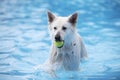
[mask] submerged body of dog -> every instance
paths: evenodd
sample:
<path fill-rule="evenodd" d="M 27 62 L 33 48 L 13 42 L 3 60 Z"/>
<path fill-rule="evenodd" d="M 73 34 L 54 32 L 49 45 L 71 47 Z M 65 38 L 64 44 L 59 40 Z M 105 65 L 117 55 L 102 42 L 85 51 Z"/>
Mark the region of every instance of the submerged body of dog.
<path fill-rule="evenodd" d="M 79 14 L 75 13 L 72 15 L 68 17 L 58 17 L 54 15 L 50 12 L 48 12 L 48 20 L 50 35 L 52 39 L 52 44 L 50 52 L 50 56 L 46 63 L 44 64 L 48 67 L 49 71 L 54 71 L 59 69 L 70 70 L 74 71 L 79 70 L 79 66 L 80 62 L 81 59 L 87 57 L 87 55 L 86 50 L 81 38 L 80 37 L 76 30 L 75 23 L 76 25 L 77 15 Z M 64 42 L 62 46 L 58 47 L 53 43 L 56 41 L 60 41 L 58 42 L 62 41 Z"/>

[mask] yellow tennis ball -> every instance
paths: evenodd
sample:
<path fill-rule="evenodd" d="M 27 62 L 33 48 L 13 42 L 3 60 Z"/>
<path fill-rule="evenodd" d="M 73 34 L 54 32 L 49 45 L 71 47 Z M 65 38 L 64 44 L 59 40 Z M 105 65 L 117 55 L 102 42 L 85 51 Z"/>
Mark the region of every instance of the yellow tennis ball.
<path fill-rule="evenodd" d="M 61 48 L 63 46 L 64 42 L 65 41 L 55 41 L 54 43 L 56 47 Z"/>

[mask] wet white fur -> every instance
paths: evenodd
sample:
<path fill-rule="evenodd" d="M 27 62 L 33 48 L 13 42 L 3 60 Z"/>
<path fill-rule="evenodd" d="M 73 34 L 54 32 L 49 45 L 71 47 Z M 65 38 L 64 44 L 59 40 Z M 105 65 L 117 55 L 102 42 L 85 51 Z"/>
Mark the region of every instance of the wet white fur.
<path fill-rule="evenodd" d="M 52 15 L 56 17 L 54 18 L 53 22 L 49 22 L 49 30 L 52 41 L 52 43 L 50 51 L 50 55 L 48 59 L 44 64 L 44 70 L 50 73 L 55 76 L 54 72 L 57 70 L 64 70 L 71 71 L 75 71 L 79 70 L 79 68 L 80 60 L 87 57 L 87 53 L 85 47 L 81 38 L 77 32 L 76 30 L 75 23 L 74 25 L 72 24 L 68 21 L 71 16 L 65 17 L 58 17 L 54 15 Z M 54 44 L 54 38 L 57 33 L 57 32 L 61 32 L 60 33 L 62 40 L 64 40 L 64 46 L 61 48 L 57 48 Z M 63 31 L 62 28 L 63 26 L 67 27 L 66 31 Z M 57 27 L 57 30 L 54 30 L 54 27 Z"/>

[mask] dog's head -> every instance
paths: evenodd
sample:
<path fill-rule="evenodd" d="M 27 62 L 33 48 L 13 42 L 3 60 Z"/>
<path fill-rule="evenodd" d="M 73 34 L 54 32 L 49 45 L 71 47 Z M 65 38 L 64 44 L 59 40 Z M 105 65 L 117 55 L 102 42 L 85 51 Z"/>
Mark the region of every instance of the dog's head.
<path fill-rule="evenodd" d="M 50 34 L 52 38 L 53 42 L 56 41 L 64 41 L 64 43 L 66 43 L 72 38 L 72 34 L 73 36 L 75 32 L 75 26 L 77 19 L 78 14 L 76 13 L 73 14 L 67 17 L 59 17 L 48 11 L 47 13 L 48 17 L 48 21 L 49 27 L 48 26 L 50 33 Z"/>

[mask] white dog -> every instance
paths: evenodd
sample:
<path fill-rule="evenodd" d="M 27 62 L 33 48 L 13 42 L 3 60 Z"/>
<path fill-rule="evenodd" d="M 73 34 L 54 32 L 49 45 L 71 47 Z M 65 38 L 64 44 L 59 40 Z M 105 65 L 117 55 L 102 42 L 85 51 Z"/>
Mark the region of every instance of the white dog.
<path fill-rule="evenodd" d="M 54 71 L 60 69 L 66 70 L 69 71 L 74 71 L 79 70 L 79 68 L 80 60 L 87 57 L 87 53 L 84 45 L 81 38 L 77 32 L 76 29 L 75 25 L 77 20 L 78 15 L 79 14 L 75 13 L 67 17 L 60 17 L 56 16 L 50 12 L 48 10 L 47 16 L 48 14 L 48 20 L 50 35 L 52 39 L 52 44 L 50 52 L 50 56 L 48 60 L 47 60 L 45 64 L 49 70 L 50 71 Z M 56 41 L 62 41 L 64 42 L 62 46 L 58 47 L 53 43 Z"/>

